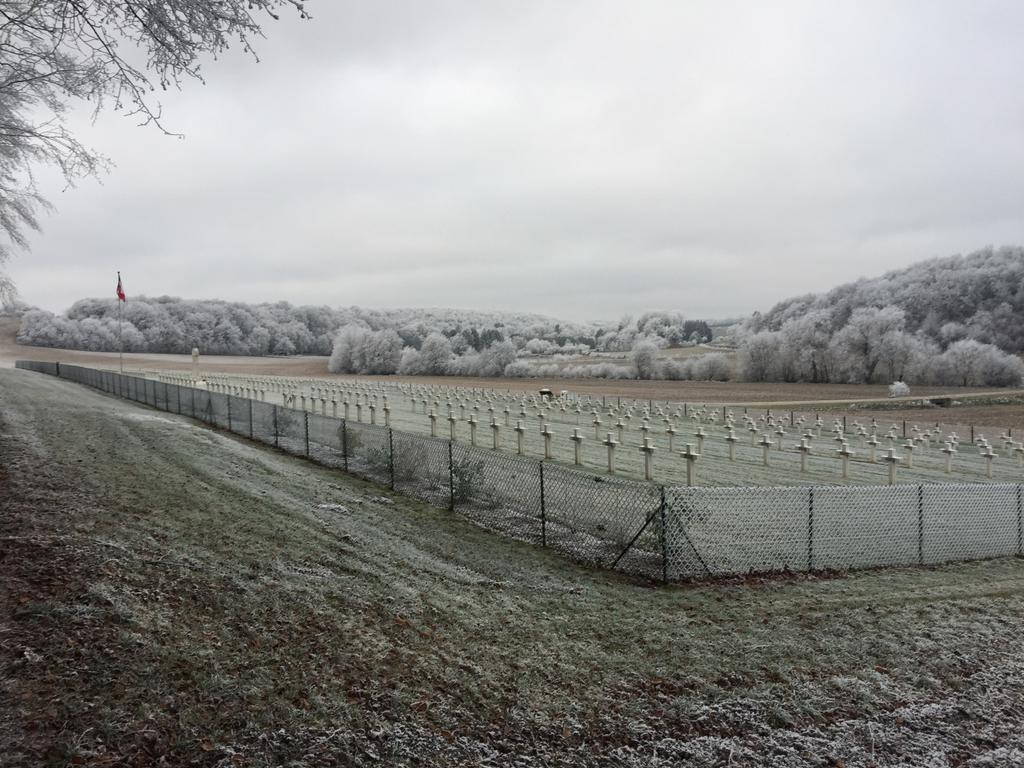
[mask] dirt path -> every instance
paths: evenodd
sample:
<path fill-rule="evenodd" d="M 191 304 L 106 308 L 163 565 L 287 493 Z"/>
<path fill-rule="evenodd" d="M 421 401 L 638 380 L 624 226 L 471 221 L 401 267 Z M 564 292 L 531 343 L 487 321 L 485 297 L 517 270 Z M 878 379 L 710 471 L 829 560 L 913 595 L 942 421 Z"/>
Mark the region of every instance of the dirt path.
<path fill-rule="evenodd" d="M 1019 765 L 1024 749 L 1024 561 L 1014 559 L 922 570 L 887 570 L 846 577 L 661 588 L 578 567 L 542 550 L 494 537 L 455 517 L 288 456 L 46 376 L 0 369 L 0 699 L 0 753 L 3 765 L 268 765 L 591 766 Z"/>

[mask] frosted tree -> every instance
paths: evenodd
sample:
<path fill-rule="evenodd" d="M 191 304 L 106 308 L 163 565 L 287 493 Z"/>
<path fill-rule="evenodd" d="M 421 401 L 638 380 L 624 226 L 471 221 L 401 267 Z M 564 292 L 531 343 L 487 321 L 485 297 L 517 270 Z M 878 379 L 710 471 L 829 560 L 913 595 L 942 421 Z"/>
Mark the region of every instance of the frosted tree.
<path fill-rule="evenodd" d="M 364 353 L 365 357 L 362 369 L 358 372 L 372 374 L 393 374 L 397 372 L 402 354 L 402 341 L 397 332 L 391 329 L 385 329 L 370 334 L 366 340 Z"/>
<path fill-rule="evenodd" d="M 887 306 L 883 308 L 871 307 L 862 307 L 853 311 L 848 322 L 836 336 L 836 342 L 852 374 L 852 378 L 868 383 L 874 379 L 875 373 L 886 351 L 885 339 L 890 335 L 903 332 L 905 325 L 905 314 L 899 307 Z"/>
<path fill-rule="evenodd" d="M 833 368 L 833 356 L 830 344 L 832 336 L 832 312 L 822 309 L 809 312 L 787 320 L 781 327 L 782 344 L 788 349 L 795 376 L 799 380 L 814 382 L 829 382 Z"/>
<path fill-rule="evenodd" d="M 452 356 L 452 346 L 448 339 L 439 333 L 435 332 L 429 334 L 424 340 L 420 350 L 420 361 L 422 373 L 428 375 L 444 375 L 447 371 L 449 362 Z"/>
<path fill-rule="evenodd" d="M 950 346 L 942 356 L 945 366 L 952 380 L 947 382 L 961 386 L 993 385 L 998 386 L 1020 386 L 1024 370 L 1024 362 L 1015 356 L 1006 354 L 993 345 L 984 344 L 971 339 L 964 339 Z"/>
<path fill-rule="evenodd" d="M 342 328 L 337 335 L 334 342 L 332 353 L 328 362 L 328 371 L 336 373 L 357 373 L 363 366 L 365 357 L 364 353 L 367 337 L 370 332 L 366 327 L 350 324 Z"/>
<path fill-rule="evenodd" d="M 908 376 L 922 351 L 920 343 L 914 335 L 901 331 L 890 331 L 882 336 L 879 352 L 879 364 L 886 372 L 886 377 L 889 382 L 901 381 Z"/>
<path fill-rule="evenodd" d="M 10 257 L 11 247 L 25 248 L 28 231 L 40 228 L 38 212 L 49 205 L 35 186 L 33 170 L 44 163 L 58 167 L 69 184 L 108 167 L 108 160 L 82 144 L 67 127 L 66 118 L 69 102 L 90 102 L 97 114 L 105 105 L 163 129 L 161 109 L 153 94 L 191 79 L 202 81 L 201 58 L 219 54 L 234 43 L 251 52 L 250 41 L 261 35 L 260 17 L 277 18 L 280 7 L 290 6 L 306 17 L 299 0 L 163 0 L 5 0 L 0 6 L 0 159 L 0 227 L 6 235 L 6 242 L 0 242 L 0 266 Z M 0 274 L 0 299 L 14 289 L 8 277 Z"/>
<path fill-rule="evenodd" d="M 729 356 L 720 353 L 710 353 L 687 359 L 687 379 L 707 381 L 726 381 L 734 378 L 733 365 Z"/>
<path fill-rule="evenodd" d="M 480 363 L 478 375 L 488 377 L 497 377 L 502 376 L 507 367 L 515 362 L 517 355 L 515 345 L 508 341 L 496 341 L 480 353 Z"/>
<path fill-rule="evenodd" d="M 785 322 L 819 309 L 832 311 L 835 332 L 847 324 L 857 308 L 895 306 L 905 313 L 905 331 L 922 335 L 945 346 L 968 336 L 982 342 L 991 342 L 1008 352 L 1024 351 L 1024 292 L 1018 289 L 1024 282 L 1024 247 L 1008 246 L 996 249 L 986 248 L 964 256 L 959 255 L 929 260 L 873 278 L 839 286 L 824 294 L 799 296 L 778 303 L 768 312 L 754 315 L 744 323 L 748 333 L 764 330 L 780 330 Z"/>
<path fill-rule="evenodd" d="M 777 380 L 780 376 L 779 361 L 783 355 L 784 341 L 781 332 L 762 331 L 744 337 L 738 349 L 738 366 L 741 377 L 748 381 L 770 381 Z"/>
<path fill-rule="evenodd" d="M 637 378 L 642 379 L 653 379 L 660 378 L 659 363 L 658 364 L 659 348 L 655 343 L 649 340 L 643 340 L 634 345 L 631 351 L 631 360 L 633 369 Z"/>
<path fill-rule="evenodd" d="M 420 351 L 410 346 L 406 346 L 402 351 L 398 367 L 398 373 L 402 375 L 419 375 L 422 371 L 422 357 Z"/>

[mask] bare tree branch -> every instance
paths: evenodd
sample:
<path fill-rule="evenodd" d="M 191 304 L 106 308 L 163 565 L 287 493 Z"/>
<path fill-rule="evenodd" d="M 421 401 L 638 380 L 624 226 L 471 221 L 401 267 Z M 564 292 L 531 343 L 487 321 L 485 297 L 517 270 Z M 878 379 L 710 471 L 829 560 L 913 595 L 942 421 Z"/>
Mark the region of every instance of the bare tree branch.
<path fill-rule="evenodd" d="M 218 55 L 235 43 L 254 56 L 251 39 L 262 36 L 259 17 L 279 18 L 278 9 L 290 6 L 303 18 L 309 17 L 299 0 L 0 0 L 0 233 L 0 265 L 9 258 L 12 248 L 26 248 L 28 231 L 39 230 L 38 212 L 49 207 L 36 188 L 33 169 L 46 164 L 58 166 L 69 185 L 108 168 L 110 161 L 80 143 L 65 127 L 67 103 L 79 100 L 94 104 L 94 117 L 108 105 L 174 136 L 161 122 L 162 108 L 154 96 L 158 89 L 179 88 L 185 80 L 203 81 L 199 61 L 204 54 Z M 0 292 L 12 292 L 11 282 L 0 273 Z M 131 64 L 138 52 L 145 57 L 145 65 Z"/>

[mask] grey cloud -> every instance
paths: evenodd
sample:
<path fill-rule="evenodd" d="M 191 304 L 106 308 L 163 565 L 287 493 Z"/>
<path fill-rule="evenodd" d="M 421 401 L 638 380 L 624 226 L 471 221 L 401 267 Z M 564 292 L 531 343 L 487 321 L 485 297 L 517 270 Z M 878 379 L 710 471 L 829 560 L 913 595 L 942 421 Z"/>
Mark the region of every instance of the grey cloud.
<path fill-rule="evenodd" d="M 11 264 L 27 301 L 60 310 L 81 296 L 108 294 L 116 267 L 137 293 L 372 306 L 449 306 L 533 311 L 586 320 L 663 307 L 710 318 L 766 308 L 776 300 L 933 256 L 1024 240 L 1024 48 L 1024 6 L 1014 2 L 638 3 L 313 2 L 311 23 L 288 18 L 267 25 L 258 64 L 238 52 L 204 66 L 208 85 L 190 84 L 165 99 L 168 126 L 187 134 L 183 142 L 108 114 L 91 127 L 86 109 L 74 117 L 84 137 L 119 163 L 110 176 L 66 192 L 48 181 L 59 210 L 27 255 Z"/>

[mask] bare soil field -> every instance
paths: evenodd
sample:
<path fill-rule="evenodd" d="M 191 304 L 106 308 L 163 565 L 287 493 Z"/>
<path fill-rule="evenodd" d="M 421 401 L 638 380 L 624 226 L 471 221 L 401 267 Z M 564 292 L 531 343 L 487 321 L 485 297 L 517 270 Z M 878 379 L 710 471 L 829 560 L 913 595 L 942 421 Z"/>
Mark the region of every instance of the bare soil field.
<path fill-rule="evenodd" d="M 112 368 L 116 369 L 120 363 L 117 353 L 89 352 L 20 345 L 14 341 L 21 321 L 11 318 L 0 318 L 0 368 L 13 366 L 17 359 L 30 359 L 51 362 L 66 362 L 79 365 Z M 299 376 L 318 376 L 327 375 L 327 358 L 315 356 L 272 357 L 219 356 L 202 356 L 203 370 L 229 373 L 266 375 Z M 124 358 L 125 369 L 186 370 L 191 369 L 191 357 L 187 355 L 174 355 L 139 353 L 125 353 Z"/>
<path fill-rule="evenodd" d="M 883 385 L 603 380 L 573 379 L 527 379 L 409 376 L 357 376 L 348 378 L 410 382 L 431 385 L 473 387 L 534 393 L 542 387 L 601 397 L 700 403 L 786 407 L 813 404 L 822 410 L 843 410 L 852 402 L 878 400 L 887 401 L 887 387 Z M 993 388 L 960 388 L 914 387 L 913 398 L 947 395 L 963 399 L 998 397 L 1018 402 L 971 406 L 970 414 L 960 407 L 951 410 L 907 408 L 899 418 L 1024 427 L 1024 391 Z M 203 356 L 201 365 L 204 371 L 234 374 L 272 375 L 296 377 L 328 377 L 326 357 L 308 356 L 282 357 Z M 0 317 L 0 367 L 12 367 L 17 359 L 66 362 L 79 365 L 117 368 L 117 354 L 76 351 L 18 345 L 15 341 L 19 320 Z M 188 370 L 192 365 L 190 356 L 140 353 L 124 354 L 125 370 Z"/>
<path fill-rule="evenodd" d="M 3 368 L 0 372 L 0 720 L 2 765 L 388 766 L 1012 766 L 1024 762 L 1024 560 L 1010 559 L 924 569 L 890 569 L 830 577 L 733 580 L 665 588 L 574 565 L 547 551 L 493 536 L 464 520 L 299 459 L 47 376 Z"/>

